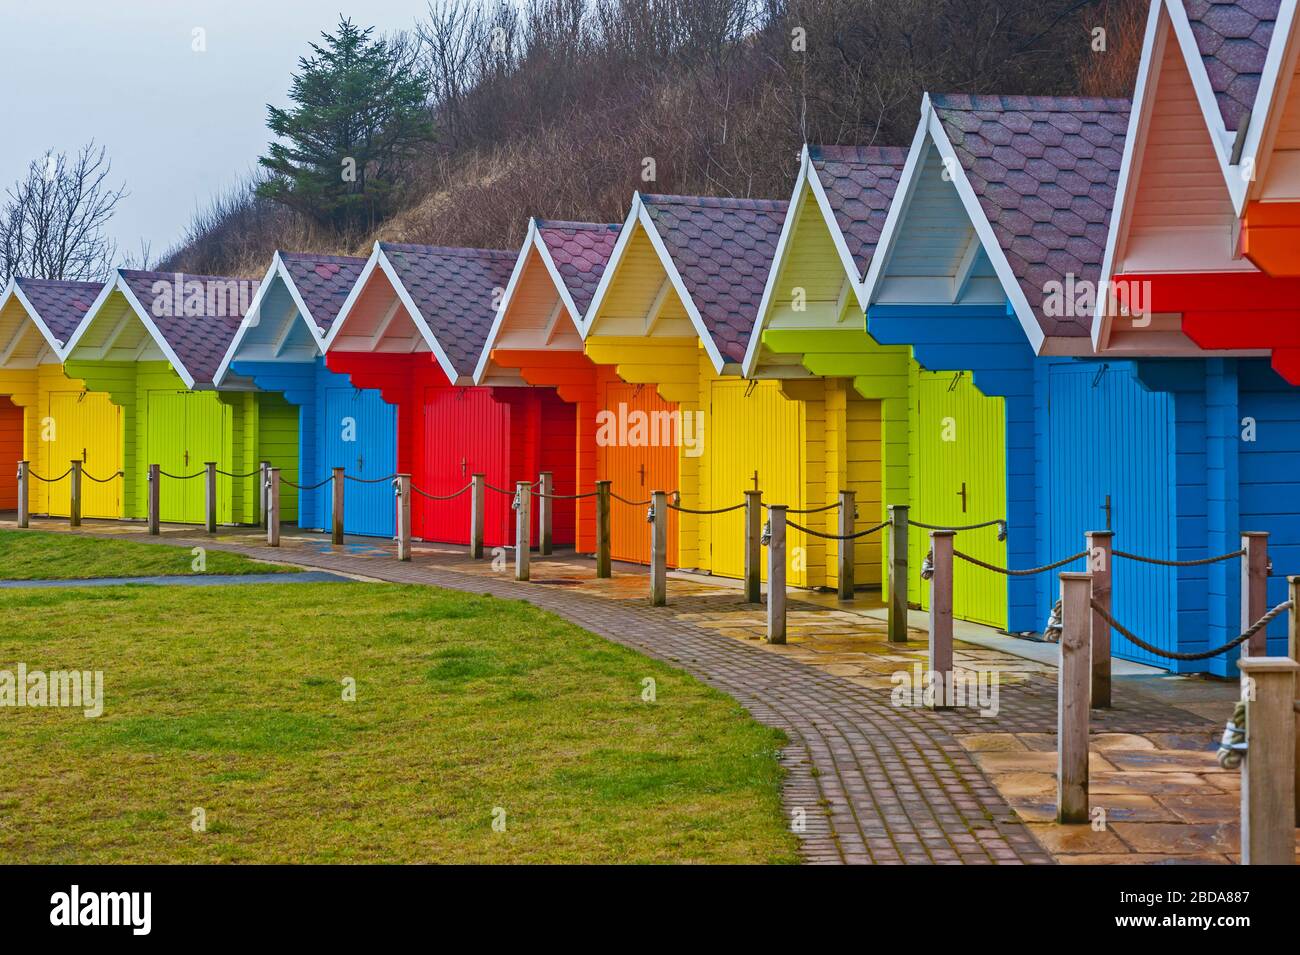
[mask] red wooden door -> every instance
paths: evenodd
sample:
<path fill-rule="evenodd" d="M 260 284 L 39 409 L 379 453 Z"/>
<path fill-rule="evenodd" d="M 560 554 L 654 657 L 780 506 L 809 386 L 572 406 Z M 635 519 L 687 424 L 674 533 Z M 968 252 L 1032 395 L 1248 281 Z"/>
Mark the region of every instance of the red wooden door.
<path fill-rule="evenodd" d="M 424 391 L 417 456 L 412 475 L 414 486 L 432 496 L 449 495 L 468 485 L 474 473 L 486 473 L 487 484 L 512 491 L 509 463 L 510 437 L 510 407 L 493 400 L 490 389 L 429 386 Z M 412 511 L 413 534 L 427 540 L 467 545 L 469 541 L 471 502 L 468 492 L 450 501 L 432 501 L 417 493 L 413 496 Z M 511 496 L 488 490 L 486 500 L 485 543 L 490 547 L 513 543 Z"/>
<path fill-rule="evenodd" d="M 0 396 L 0 510 L 12 510 L 17 508 L 17 462 L 23 459 L 23 428 L 24 416 L 22 408 L 13 404 L 9 398 Z"/>

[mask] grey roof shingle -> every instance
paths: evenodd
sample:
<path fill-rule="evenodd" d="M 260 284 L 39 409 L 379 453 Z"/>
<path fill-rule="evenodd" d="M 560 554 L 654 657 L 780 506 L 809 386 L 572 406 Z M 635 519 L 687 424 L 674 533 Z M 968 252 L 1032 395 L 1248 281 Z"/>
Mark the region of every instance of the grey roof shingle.
<path fill-rule="evenodd" d="M 54 337 L 66 345 L 84 316 L 104 288 L 104 283 L 63 280 L 51 280 L 17 277 L 15 282 Z"/>
<path fill-rule="evenodd" d="M 207 276 L 121 269 L 118 273 L 148 314 L 151 320 L 195 382 L 195 387 L 209 387 L 260 284 L 257 280 L 225 276 Z M 202 302 L 192 293 L 198 289 L 190 283 L 198 283 L 202 293 Z"/>
<path fill-rule="evenodd" d="M 859 280 L 866 275 L 909 152 L 904 147 L 809 146 L 810 160 L 857 266 Z"/>
<path fill-rule="evenodd" d="M 1128 100 L 1068 97 L 933 95 L 934 108 L 1014 274 L 1045 336 L 1085 337 L 1091 333 L 1089 315 L 1046 316 L 1042 308 L 1049 282 L 1064 282 L 1069 274 L 1077 282 L 1098 282 L 1123 152 L 1131 105 Z"/>
<path fill-rule="evenodd" d="M 1182 0 L 1226 129 L 1234 133 L 1244 117 L 1253 108 L 1281 0 Z"/>
<path fill-rule="evenodd" d="M 674 264 L 716 347 L 726 361 L 742 362 L 775 253 L 788 204 L 785 200 L 768 200 L 671 196 L 642 194 L 642 200 Z"/>
<path fill-rule="evenodd" d="M 590 304 L 618 238 L 621 226 L 610 224 L 537 220 L 538 232 L 579 311 L 584 314 Z"/>
<path fill-rule="evenodd" d="M 319 255 L 307 253 L 279 252 L 280 257 L 296 289 L 310 313 L 310 317 L 323 331 L 328 332 L 363 270 L 367 260 L 359 257 Z"/>
<path fill-rule="evenodd" d="M 472 376 L 494 319 L 501 295 L 508 284 L 517 255 L 507 251 L 381 243 L 380 247 L 457 373 L 463 376 Z"/>

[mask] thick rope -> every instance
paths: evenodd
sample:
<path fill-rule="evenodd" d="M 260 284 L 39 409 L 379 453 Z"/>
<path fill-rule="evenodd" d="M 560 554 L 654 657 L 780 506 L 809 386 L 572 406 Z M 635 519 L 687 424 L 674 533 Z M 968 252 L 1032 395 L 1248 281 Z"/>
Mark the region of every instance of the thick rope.
<path fill-rule="evenodd" d="M 344 474 L 345 481 L 361 484 L 379 484 L 394 480 L 399 476 L 396 474 L 391 474 L 384 477 L 373 479 L 365 479 L 351 476 Z"/>
<path fill-rule="evenodd" d="M 189 475 L 175 475 L 165 471 L 159 470 L 159 475 L 165 477 L 176 480 L 188 480 L 203 476 L 207 473 L 204 471 L 196 472 Z"/>
<path fill-rule="evenodd" d="M 669 509 L 689 514 L 702 516 L 722 514 L 741 509 L 747 507 L 746 503 L 742 503 L 728 507 L 708 510 L 700 510 L 692 509 L 673 504 L 668 505 Z"/>
<path fill-rule="evenodd" d="M 954 549 L 953 556 L 979 567 L 1007 576 L 1031 576 L 1052 570 L 1087 556 L 1087 551 L 1080 552 L 1044 566 L 1025 569 L 1012 569 L 1000 567 L 983 561 Z"/>
<path fill-rule="evenodd" d="M 555 500 L 577 500 L 596 496 L 598 492 L 594 491 L 583 494 L 562 495 L 558 494 L 546 494 L 539 491 L 532 491 L 533 495 L 540 498 Z"/>
<path fill-rule="evenodd" d="M 84 471 L 82 473 L 83 478 L 93 482 L 103 484 L 108 483 L 120 477 L 124 477 L 124 472 L 120 470 L 105 478 L 97 478 Z"/>
<path fill-rule="evenodd" d="M 28 474 L 30 477 L 45 483 L 57 483 L 70 475 L 72 470 L 71 468 L 70 468 L 57 478 L 46 478 L 29 469 Z"/>
<path fill-rule="evenodd" d="M 288 486 L 301 491 L 312 491 L 320 488 L 333 481 L 333 474 L 321 481 L 311 485 L 303 485 L 281 478 L 282 482 Z"/>
<path fill-rule="evenodd" d="M 1156 656 L 1168 659 L 1184 661 L 1195 661 L 1207 659 L 1222 654 L 1244 643 L 1279 616 L 1293 607 L 1292 601 L 1283 602 L 1266 613 L 1239 636 L 1215 649 L 1194 653 L 1182 653 L 1163 650 L 1144 641 L 1130 630 L 1122 625 L 1095 599 L 1090 601 L 1091 608 L 1114 630 L 1139 647 Z"/>
<path fill-rule="evenodd" d="M 1245 551 L 1241 550 L 1213 557 L 1191 560 L 1170 560 L 1147 557 L 1130 553 L 1116 549 L 1112 551 L 1113 556 L 1150 564 L 1173 567 L 1190 567 L 1207 565 L 1229 560 L 1244 556 Z"/>
<path fill-rule="evenodd" d="M 436 495 L 430 494 L 412 485 L 411 490 L 415 493 L 428 500 L 435 501 L 442 501 L 451 500 L 459 497 L 472 488 L 472 482 L 459 490 L 449 495 Z"/>
<path fill-rule="evenodd" d="M 873 534 L 890 525 L 891 521 L 886 521 L 873 527 L 849 535 L 833 535 L 813 530 L 802 526 L 792 521 L 787 520 L 786 526 L 820 539 L 842 541 L 853 540 Z"/>
<path fill-rule="evenodd" d="M 827 511 L 841 507 L 841 503 L 837 501 L 831 504 L 819 507 L 802 509 L 786 508 L 787 514 L 812 514 Z M 770 509 L 772 505 L 764 502 L 761 506 L 765 509 Z"/>
<path fill-rule="evenodd" d="M 1004 520 L 997 519 L 969 525 L 953 526 L 946 525 L 938 526 L 925 523 L 909 518 L 909 525 L 932 531 L 967 531 L 1005 524 Z"/>
<path fill-rule="evenodd" d="M 652 499 L 648 499 L 644 501 L 634 501 L 623 497 L 611 491 L 609 496 L 613 499 L 630 506 L 646 506 L 652 504 Z"/>
<path fill-rule="evenodd" d="M 486 489 L 499 493 L 509 495 L 513 497 L 516 491 L 497 487 L 485 482 L 484 485 Z"/>
<path fill-rule="evenodd" d="M 220 469 L 216 469 L 217 474 L 233 479 L 244 479 L 260 475 L 262 469 L 260 469 L 245 473 L 232 473 Z"/>

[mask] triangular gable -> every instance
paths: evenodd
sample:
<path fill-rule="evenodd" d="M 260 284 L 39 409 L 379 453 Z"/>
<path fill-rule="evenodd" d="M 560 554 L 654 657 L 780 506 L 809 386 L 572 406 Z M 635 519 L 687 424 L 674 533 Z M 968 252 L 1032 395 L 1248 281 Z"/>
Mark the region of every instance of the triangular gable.
<path fill-rule="evenodd" d="M 824 310 L 804 309 L 803 328 L 834 328 L 844 319 L 850 298 L 862 313 L 867 307 L 863 279 L 874 254 L 909 151 L 900 147 L 803 146 L 801 162 L 755 322 L 746 349 L 743 366 L 745 376 L 753 375 L 758 366 L 763 331 L 772 321 L 786 267 L 791 260 L 794 236 L 808 226 L 808 216 L 819 218 L 843 271 L 835 287 L 832 321 L 824 321 Z M 816 297 L 809 292 L 807 304 Z"/>
<path fill-rule="evenodd" d="M 665 276 L 645 315 L 623 317 L 644 323 L 638 331 L 645 335 L 657 324 L 669 289 L 673 293 L 719 374 L 729 364 L 739 368 L 757 314 L 788 204 L 784 201 L 649 195 L 637 194 L 584 321 L 584 337 L 588 337 L 639 234 L 648 242 Z"/>
<path fill-rule="evenodd" d="M 310 361 L 324 353 L 325 338 L 361 274 L 366 262 L 363 258 L 277 251 L 237 332 L 224 356 L 214 379 L 219 386 L 226 380 L 231 364 L 238 360 Z"/>
<path fill-rule="evenodd" d="M 509 252 L 494 250 L 378 243 L 326 338 L 326 350 L 408 353 L 427 349 L 432 352 L 452 384 L 470 384 L 499 303 L 503 298 L 515 257 Z"/>
<path fill-rule="evenodd" d="M 476 366 L 474 380 L 482 384 L 491 363 L 491 352 L 496 347 L 582 351 L 581 330 L 583 315 L 589 306 L 621 232 L 618 225 L 540 220 L 533 217 Z"/>
<path fill-rule="evenodd" d="M 1295 82 L 1297 69 L 1300 65 L 1300 33 L 1297 29 L 1297 3 L 1293 0 L 1281 3 L 1272 31 L 1273 41 L 1269 46 L 1249 127 L 1242 144 L 1241 173 L 1246 182 L 1246 193 L 1237 206 L 1242 212 L 1250 202 L 1300 201 L 1300 85 Z"/>
<path fill-rule="evenodd" d="M 15 277 L 0 297 L 0 367 L 31 367 L 44 362 L 59 362 L 78 325 L 103 288 L 104 283 L 63 280 L 49 280 Z"/>
<path fill-rule="evenodd" d="M 1038 354 L 1081 355 L 1090 353 L 1090 312 L 1073 313 L 1072 290 L 1097 284 L 1128 117 L 1127 101 L 1068 97 L 926 96 L 908 161 L 865 284 L 869 303 L 935 305 L 1008 303 L 1032 348 Z"/>
<path fill-rule="evenodd" d="M 259 287 L 258 281 L 225 276 L 204 276 L 119 269 L 81 321 L 64 353 L 65 360 L 126 361 L 167 360 L 189 389 L 215 388 L 214 377 Z"/>

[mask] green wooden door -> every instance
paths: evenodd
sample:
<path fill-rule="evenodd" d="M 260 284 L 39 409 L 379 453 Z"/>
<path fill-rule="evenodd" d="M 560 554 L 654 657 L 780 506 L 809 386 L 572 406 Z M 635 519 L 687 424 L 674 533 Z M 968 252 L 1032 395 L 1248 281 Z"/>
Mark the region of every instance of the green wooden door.
<path fill-rule="evenodd" d="M 921 522 L 943 526 L 960 526 L 1006 517 L 1005 415 L 1003 398 L 983 396 L 973 384 L 969 374 L 923 372 L 919 374 L 917 400 L 917 465 L 918 497 L 914 517 Z M 1005 629 L 1007 621 L 1007 594 L 1005 578 L 957 559 L 954 563 L 954 617 Z M 997 540 L 996 527 L 958 533 L 955 546 L 959 550 L 998 566 L 1006 566 L 1006 544 Z M 913 552 L 922 557 L 929 551 L 928 531 L 916 528 L 910 542 Z M 922 608 L 929 608 L 929 584 L 919 581 L 920 559 L 911 561 Z"/>
<path fill-rule="evenodd" d="M 206 499 L 205 480 L 202 476 L 183 478 L 203 471 L 206 461 L 216 461 L 221 470 L 230 471 L 224 450 L 224 438 L 229 410 L 214 394 L 179 391 L 150 391 L 148 398 L 147 442 L 149 463 L 158 463 L 164 473 L 177 477 L 161 477 L 160 516 L 164 522 L 202 523 L 205 517 Z M 218 477 L 218 520 L 227 523 L 233 519 L 229 477 Z"/>
<path fill-rule="evenodd" d="M 185 410 L 185 438 L 191 464 L 191 471 L 204 469 L 205 462 L 216 462 L 219 471 L 234 473 L 229 457 L 225 452 L 225 436 L 228 430 L 227 423 L 231 410 L 214 392 L 188 393 Z M 233 496 L 230 478 L 219 474 L 217 480 L 217 519 L 219 523 L 231 523 L 233 519 Z M 192 484 L 195 501 L 191 504 L 197 511 L 199 521 L 204 520 L 206 504 L 205 480 L 201 478 L 188 483 Z"/>

